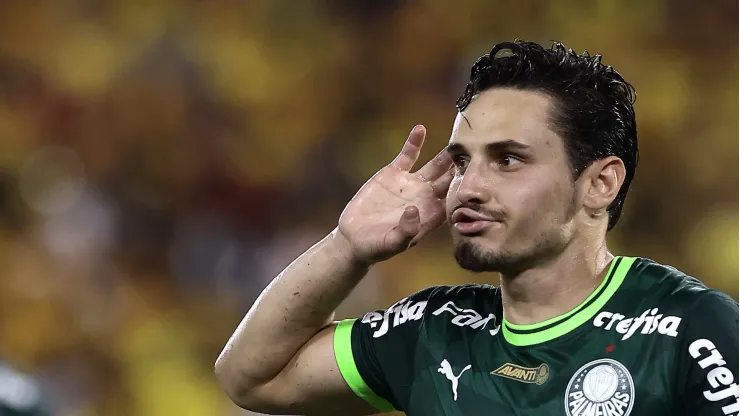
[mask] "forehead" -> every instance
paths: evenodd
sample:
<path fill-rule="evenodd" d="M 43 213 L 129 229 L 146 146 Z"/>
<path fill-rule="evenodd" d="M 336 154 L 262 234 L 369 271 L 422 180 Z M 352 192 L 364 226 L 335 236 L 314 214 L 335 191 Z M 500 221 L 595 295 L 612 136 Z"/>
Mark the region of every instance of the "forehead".
<path fill-rule="evenodd" d="M 549 121 L 552 104 L 551 98 L 541 92 L 504 88 L 496 88 L 485 91 L 477 96 L 465 110 L 457 115 L 453 128 L 450 143 L 457 143 L 473 147 L 506 140 L 513 140 L 534 148 L 555 145 L 560 141 L 559 136 L 551 130 Z"/>

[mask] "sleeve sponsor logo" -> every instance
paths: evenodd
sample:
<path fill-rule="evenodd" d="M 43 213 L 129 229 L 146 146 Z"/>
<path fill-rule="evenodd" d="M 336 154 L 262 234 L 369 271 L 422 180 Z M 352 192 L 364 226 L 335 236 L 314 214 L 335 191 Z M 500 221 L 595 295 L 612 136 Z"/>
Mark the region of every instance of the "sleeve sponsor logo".
<path fill-rule="evenodd" d="M 740 397 L 740 389 L 731 370 L 726 367 L 726 362 L 714 343 L 706 339 L 698 339 L 691 343 L 688 348 L 689 353 L 694 359 L 698 360 L 698 365 L 704 370 L 708 370 L 706 376 L 706 380 L 710 388 L 702 392 L 704 397 L 711 402 L 715 402 L 731 398 L 731 403 L 723 407 L 722 410 L 725 415 L 735 414 L 736 416 L 740 410 L 740 404 L 737 402 Z"/>
<path fill-rule="evenodd" d="M 594 326 L 608 330 L 615 329 L 618 333 L 623 334 L 622 341 L 627 340 L 639 330 L 641 334 L 651 334 L 657 331 L 660 334 L 675 337 L 678 335 L 678 331 L 682 318 L 675 316 L 665 316 L 659 313 L 658 307 L 653 309 L 644 311 L 639 317 L 629 318 L 621 314 L 604 311 L 600 313 L 595 317 L 593 322 Z"/>
<path fill-rule="evenodd" d="M 456 305 L 452 301 L 448 301 L 438 309 L 433 312 L 433 316 L 438 316 L 441 314 L 446 312 L 454 316 L 451 321 L 455 325 L 462 327 L 468 326 L 474 329 L 484 329 L 489 322 L 489 321 L 493 321 L 492 325 L 494 328 L 488 331 L 493 335 L 496 335 L 500 329 L 500 325 L 496 327 L 496 317 L 494 314 L 490 314 L 485 318 L 475 310 L 461 308 Z"/>
<path fill-rule="evenodd" d="M 373 334 L 373 338 L 378 338 L 388 333 L 391 326 L 394 328 L 407 322 L 420 320 L 423 316 L 428 301 L 415 302 L 409 301 L 407 297 L 393 305 L 381 314 L 380 312 L 370 312 L 364 315 L 361 322 L 365 324 L 369 324 L 372 329 L 378 328 Z"/>

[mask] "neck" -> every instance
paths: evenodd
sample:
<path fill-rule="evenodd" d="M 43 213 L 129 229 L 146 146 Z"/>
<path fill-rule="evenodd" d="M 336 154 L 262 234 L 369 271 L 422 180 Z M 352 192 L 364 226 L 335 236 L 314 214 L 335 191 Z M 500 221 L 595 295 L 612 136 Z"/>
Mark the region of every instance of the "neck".
<path fill-rule="evenodd" d="M 542 322 L 570 311 L 584 301 L 605 278 L 610 263 L 614 257 L 607 249 L 605 240 L 598 244 L 570 244 L 563 253 L 546 263 L 524 271 L 514 276 L 501 275 L 502 298 L 506 320 L 516 325 L 527 325 Z"/>

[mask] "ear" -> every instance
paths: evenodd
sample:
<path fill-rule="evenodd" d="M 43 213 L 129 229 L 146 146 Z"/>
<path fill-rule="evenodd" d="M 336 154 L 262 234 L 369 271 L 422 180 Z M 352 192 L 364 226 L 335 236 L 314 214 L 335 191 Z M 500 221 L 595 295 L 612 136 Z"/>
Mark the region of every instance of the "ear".
<path fill-rule="evenodd" d="M 606 212 L 607 207 L 614 201 L 624 181 L 626 174 L 626 169 L 622 160 L 615 156 L 610 156 L 592 163 L 582 174 L 581 177 L 583 189 L 583 205 L 591 215 L 596 216 L 600 215 Z"/>

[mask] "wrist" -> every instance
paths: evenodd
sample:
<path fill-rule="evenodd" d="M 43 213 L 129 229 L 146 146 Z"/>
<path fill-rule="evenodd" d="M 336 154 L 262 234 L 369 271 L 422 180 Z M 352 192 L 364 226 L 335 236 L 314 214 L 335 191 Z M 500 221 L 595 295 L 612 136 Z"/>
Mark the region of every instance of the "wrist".
<path fill-rule="evenodd" d="M 345 262 L 354 270 L 365 270 L 370 268 L 374 263 L 373 261 L 365 260 L 357 256 L 350 241 L 342 234 L 338 227 L 329 234 L 327 241 L 329 248 L 337 260 Z"/>

